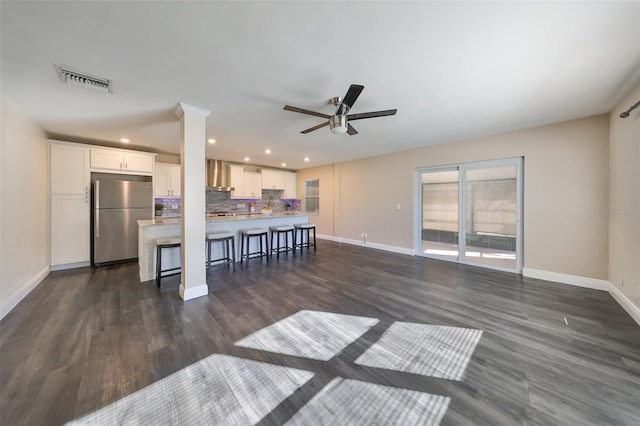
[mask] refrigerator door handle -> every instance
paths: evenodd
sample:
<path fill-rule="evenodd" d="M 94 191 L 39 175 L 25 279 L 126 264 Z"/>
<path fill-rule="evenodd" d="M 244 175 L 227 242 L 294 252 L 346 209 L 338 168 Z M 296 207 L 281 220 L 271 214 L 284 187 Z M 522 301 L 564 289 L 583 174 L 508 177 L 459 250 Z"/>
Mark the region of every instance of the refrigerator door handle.
<path fill-rule="evenodd" d="M 95 199 L 95 207 L 97 210 L 100 206 L 99 207 L 100 195 L 100 182 L 101 181 L 97 180 L 95 182 L 95 195 L 94 193 Z"/>
<path fill-rule="evenodd" d="M 100 237 L 100 231 L 99 233 L 100 227 L 100 209 L 95 209 L 95 237 L 98 238 Z"/>

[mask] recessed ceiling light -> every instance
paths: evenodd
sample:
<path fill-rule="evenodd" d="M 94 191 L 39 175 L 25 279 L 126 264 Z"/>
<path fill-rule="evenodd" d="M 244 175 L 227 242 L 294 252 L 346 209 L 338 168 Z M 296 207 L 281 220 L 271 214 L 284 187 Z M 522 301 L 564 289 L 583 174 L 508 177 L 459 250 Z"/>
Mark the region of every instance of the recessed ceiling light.
<path fill-rule="evenodd" d="M 304 157 L 304 161 L 307 162 L 310 160 L 309 157 Z"/>
<path fill-rule="evenodd" d="M 129 139 L 125 138 L 121 138 L 120 141 L 124 143 L 129 143 L 130 141 Z"/>
<path fill-rule="evenodd" d="M 271 154 L 271 150 L 269 149 L 265 149 L 265 153 L 267 154 Z"/>
<path fill-rule="evenodd" d="M 244 157 L 244 161 L 248 161 L 246 162 L 250 161 L 250 158 L 249 157 Z"/>
<path fill-rule="evenodd" d="M 208 139 L 208 143 L 213 144 L 217 143 L 216 142 L 216 140 L 212 138 L 213 139 Z"/>
<path fill-rule="evenodd" d="M 284 162 L 282 163 L 281 164 L 282 167 L 286 167 L 286 163 Z"/>

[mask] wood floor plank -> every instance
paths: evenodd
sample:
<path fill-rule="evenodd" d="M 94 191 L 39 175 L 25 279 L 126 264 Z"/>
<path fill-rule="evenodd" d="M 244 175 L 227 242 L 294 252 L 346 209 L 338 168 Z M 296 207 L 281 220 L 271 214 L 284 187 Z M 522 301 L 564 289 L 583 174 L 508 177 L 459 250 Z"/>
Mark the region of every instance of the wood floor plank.
<path fill-rule="evenodd" d="M 209 295 L 184 303 L 178 295 L 180 276 L 163 279 L 161 290 L 153 282 L 139 283 L 136 263 L 53 272 L 0 322 L 0 424 L 18 425 L 63 424 L 110 405 L 215 354 L 314 372 L 314 376 L 257 423 L 264 426 L 284 424 L 336 377 L 451 398 L 442 425 L 609 425 L 640 425 L 640 328 L 608 293 L 527 278 L 517 275 L 325 241 L 320 242 L 317 252 L 281 256 L 268 264 L 255 261 L 233 270 L 220 265 L 208 269 Z M 397 322 L 464 328 L 484 331 L 460 381 L 356 364 L 356 360 L 379 340 Z M 235 342 L 303 310 L 376 318 L 378 322 L 329 361 L 324 361 L 237 346 Z M 210 409 L 217 403 L 216 395 L 198 395 L 198 403 Z"/>

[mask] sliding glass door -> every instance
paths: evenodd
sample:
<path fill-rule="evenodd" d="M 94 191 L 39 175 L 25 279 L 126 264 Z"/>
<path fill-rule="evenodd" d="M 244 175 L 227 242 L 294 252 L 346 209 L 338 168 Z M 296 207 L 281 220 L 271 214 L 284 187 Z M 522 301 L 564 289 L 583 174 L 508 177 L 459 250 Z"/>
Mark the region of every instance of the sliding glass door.
<path fill-rule="evenodd" d="M 420 232 L 421 244 L 420 252 L 427 255 L 457 260 L 459 256 L 458 242 L 459 232 L 459 210 L 458 206 L 459 180 L 457 167 L 424 171 L 420 175 L 421 208 L 421 225 Z"/>
<path fill-rule="evenodd" d="M 416 254 L 431 257 L 511 271 L 521 272 L 522 267 L 521 250 L 522 158 L 462 164 L 445 168 L 418 169 L 416 182 L 420 211 L 416 213 L 419 218 L 416 228 Z"/>

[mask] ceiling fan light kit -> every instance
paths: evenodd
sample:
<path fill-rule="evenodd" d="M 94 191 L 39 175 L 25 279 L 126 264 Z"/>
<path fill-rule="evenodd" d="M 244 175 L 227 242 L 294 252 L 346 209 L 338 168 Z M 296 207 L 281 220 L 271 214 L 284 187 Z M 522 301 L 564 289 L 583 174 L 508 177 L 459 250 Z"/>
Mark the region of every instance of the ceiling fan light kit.
<path fill-rule="evenodd" d="M 330 132 L 337 134 L 342 134 L 347 133 L 347 115 L 333 115 L 329 120 Z"/>
<path fill-rule="evenodd" d="M 365 86 L 352 84 L 343 98 L 338 97 L 334 97 L 329 100 L 329 103 L 337 107 L 334 115 L 329 115 L 296 107 L 285 105 L 284 109 L 288 111 L 296 112 L 328 119 L 328 121 L 302 131 L 301 133 L 306 134 L 329 125 L 331 133 L 342 134 L 347 133 L 350 135 L 354 135 L 358 133 L 347 120 L 354 120 L 387 116 L 396 114 L 397 109 L 371 112 L 354 114 L 347 114 L 350 110 Z"/>

